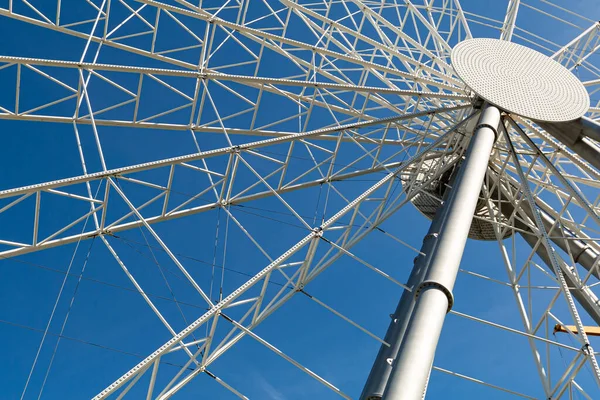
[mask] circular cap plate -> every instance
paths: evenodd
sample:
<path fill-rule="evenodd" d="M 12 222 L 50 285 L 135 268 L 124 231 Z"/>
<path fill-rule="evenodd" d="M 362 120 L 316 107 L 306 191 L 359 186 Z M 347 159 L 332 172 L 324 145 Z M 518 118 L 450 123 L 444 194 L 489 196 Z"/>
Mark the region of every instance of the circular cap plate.
<path fill-rule="evenodd" d="M 463 41 L 454 47 L 451 54 L 453 68 L 464 83 L 485 100 L 506 111 L 539 121 L 557 122 L 574 120 L 584 115 L 590 105 L 589 95 L 579 79 L 559 63 L 536 51 L 515 43 L 495 39 L 478 38 Z"/>

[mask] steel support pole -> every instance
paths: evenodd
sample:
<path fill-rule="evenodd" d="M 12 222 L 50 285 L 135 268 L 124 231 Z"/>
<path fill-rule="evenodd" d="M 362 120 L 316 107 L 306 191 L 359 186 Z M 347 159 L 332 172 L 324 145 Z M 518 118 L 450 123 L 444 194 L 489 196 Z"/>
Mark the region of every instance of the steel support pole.
<path fill-rule="evenodd" d="M 415 301 L 414 311 L 399 350 L 397 358 L 394 360 L 391 374 L 383 396 L 383 400 L 419 400 L 423 398 L 425 389 L 446 314 L 453 305 L 452 291 L 485 175 L 500 121 L 500 112 L 495 106 L 485 105 L 452 189 L 446 208 L 444 220 L 440 230 L 436 245 L 432 253 L 425 279 L 414 291 Z"/>
<path fill-rule="evenodd" d="M 414 291 L 424 279 L 428 268 L 430 257 L 443 222 L 445 206 L 439 207 L 427 233 L 424 238 L 420 253 L 414 260 L 414 265 L 406 285 L 414 290 L 412 292 L 404 290 L 394 313 L 390 316 L 392 320 L 385 335 L 384 340 L 389 346 L 382 344 L 360 397 L 361 400 L 381 400 L 390 375 L 392 371 L 392 362 L 396 357 L 407 328 L 415 303 Z"/>
<path fill-rule="evenodd" d="M 598 140 L 600 128 L 598 125 L 588 119 L 580 119 L 575 121 L 558 123 L 538 122 L 540 126 L 564 144 L 597 169 L 600 170 L 600 147 L 590 137 Z"/>

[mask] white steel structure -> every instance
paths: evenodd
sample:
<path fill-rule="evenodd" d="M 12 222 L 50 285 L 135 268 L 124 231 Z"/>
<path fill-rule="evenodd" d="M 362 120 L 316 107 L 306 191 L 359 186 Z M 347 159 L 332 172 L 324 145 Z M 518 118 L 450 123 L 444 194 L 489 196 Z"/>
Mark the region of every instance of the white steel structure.
<path fill-rule="evenodd" d="M 600 325 L 600 109 L 597 92 L 600 87 L 600 8 L 592 2 L 573 11 L 569 1 L 347 0 L 96 0 L 60 1 L 4 0 L 0 2 L 0 129 L 5 138 L 0 194 L 0 265 L 16 271 L 2 277 L 0 292 L 8 293 L 0 309 L 0 337 L 6 336 L 5 366 L 17 364 L 0 384 L 9 398 L 185 398 L 359 398 L 363 400 L 441 398 L 497 398 L 600 399 L 600 371 L 594 339 L 587 336 L 585 326 Z M 554 326 L 577 328 L 553 335 Z M 10 339 L 16 330 L 36 334 Z"/>

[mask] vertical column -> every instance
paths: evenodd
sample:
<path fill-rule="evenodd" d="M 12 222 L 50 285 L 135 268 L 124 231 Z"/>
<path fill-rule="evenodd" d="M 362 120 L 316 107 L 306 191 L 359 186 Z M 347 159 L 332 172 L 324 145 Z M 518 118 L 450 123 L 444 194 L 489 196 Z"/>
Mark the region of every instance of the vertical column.
<path fill-rule="evenodd" d="M 497 135 L 497 128 L 500 122 L 500 111 L 494 106 L 486 105 L 475 130 L 446 206 L 445 217 L 440 230 L 436 246 L 432 253 L 425 279 L 414 290 L 415 302 L 414 311 L 401 344 L 397 357 L 394 361 L 391 374 L 383 396 L 383 400 L 421 400 L 423 396 L 446 314 L 453 305 L 452 291 L 485 175 L 491 151 Z"/>
<path fill-rule="evenodd" d="M 384 339 L 391 346 L 381 345 L 374 363 L 360 398 L 362 400 L 381 400 L 390 375 L 392 371 L 392 362 L 396 357 L 413 311 L 415 300 L 414 293 L 405 290 L 402 294 L 389 326 Z M 428 232 L 424 238 L 420 253 L 415 259 L 413 268 L 407 282 L 407 287 L 416 288 L 423 281 L 428 268 L 431 253 L 433 249 L 443 222 L 445 206 L 441 206 L 437 211 L 432 221 Z"/>

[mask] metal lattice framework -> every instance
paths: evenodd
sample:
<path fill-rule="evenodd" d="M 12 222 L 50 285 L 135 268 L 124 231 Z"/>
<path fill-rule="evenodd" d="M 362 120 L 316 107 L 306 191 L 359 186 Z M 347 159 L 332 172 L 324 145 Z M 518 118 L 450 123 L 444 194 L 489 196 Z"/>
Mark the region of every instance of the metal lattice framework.
<path fill-rule="evenodd" d="M 164 399 L 201 391 L 218 383 L 224 389 L 219 396 L 252 397 L 225 377 L 230 366 L 226 356 L 252 339 L 329 389 L 314 398 L 359 396 L 286 344 L 275 328 L 259 330 L 275 312 L 284 314 L 292 299 L 307 299 L 377 346 L 386 344 L 381 327 L 337 304 L 330 305 L 309 284 L 328 279 L 324 272 L 352 262 L 374 275 L 395 294 L 414 289 L 405 279 L 411 259 L 386 263 L 360 245 L 378 246 L 381 253 L 409 251 L 419 255 L 420 242 L 399 217 L 413 205 L 432 219 L 463 158 L 482 104 L 453 71 L 449 55 L 455 44 L 475 36 L 490 36 L 515 41 L 544 53 L 577 74 L 591 96 L 588 120 L 600 122 L 597 92 L 600 87 L 600 24 L 547 0 L 509 1 L 496 16 L 479 12 L 475 2 L 452 0 L 315 1 L 295 0 L 186 1 L 182 0 L 82 0 L 77 3 L 10 0 L 0 3 L 0 20 L 24 32 L 13 48 L 0 44 L 0 125 L 6 136 L 17 126 L 66 131 L 78 158 L 78 169 L 35 184 L 3 185 L 0 191 L 0 216 L 11 223 L 0 228 L 0 256 L 3 264 L 64 250 L 74 256 L 82 243 L 93 242 L 104 251 L 103 268 L 115 269 L 150 310 L 165 334 L 141 360 L 107 367 L 113 379 L 79 393 L 79 397 Z M 505 312 L 520 320 L 520 327 L 488 314 L 471 313 L 459 297 L 447 318 L 483 335 L 491 328 L 507 341 L 522 340 L 529 349 L 527 369 L 540 379 L 523 390 L 506 381 L 482 380 L 474 373 L 451 369 L 442 355 L 433 365 L 432 386 L 440 373 L 523 398 L 597 398 L 600 394 L 600 369 L 583 325 L 600 324 L 600 304 L 597 287 L 600 276 L 600 170 L 535 121 L 503 112 L 500 132 L 492 153 L 469 236 L 497 243 L 504 271 L 490 271 L 478 265 L 462 265 L 461 276 L 476 285 L 498 286 L 509 294 Z M 58 344 L 48 363 L 39 357 L 53 331 L 58 303 L 68 300 L 62 284 L 29 373 L 20 385 L 23 397 L 43 394 Z M 167 299 L 151 294 L 158 288 L 130 261 L 135 232 L 140 233 L 153 260 L 145 261 L 158 266 L 168 290 Z M 198 225 L 198 252 L 212 265 L 212 275 L 201 274 L 178 248 L 177 232 L 183 236 L 196 235 L 183 221 L 209 217 L 217 226 Z M 246 283 L 224 285 L 226 254 L 245 253 Z M 19 40 L 62 41 L 54 58 L 33 47 L 18 48 Z M 128 137 L 134 142 L 116 158 L 111 142 Z M 564 336 L 552 336 L 556 324 L 578 328 Z M 474 357 L 477 368 L 494 368 L 490 360 Z M 280 227 L 281 240 L 277 240 L 263 223 Z M 552 33 L 543 30 L 541 19 L 561 28 Z M 152 138 L 159 137 L 165 148 L 158 152 Z M 376 310 L 377 317 L 383 321 L 391 310 Z M 180 298 L 196 307 L 182 311 Z M 594 139 L 585 138 L 589 146 L 600 146 Z M 58 337 L 63 338 L 68 310 Z M 197 385 L 200 375 L 212 378 Z"/>

